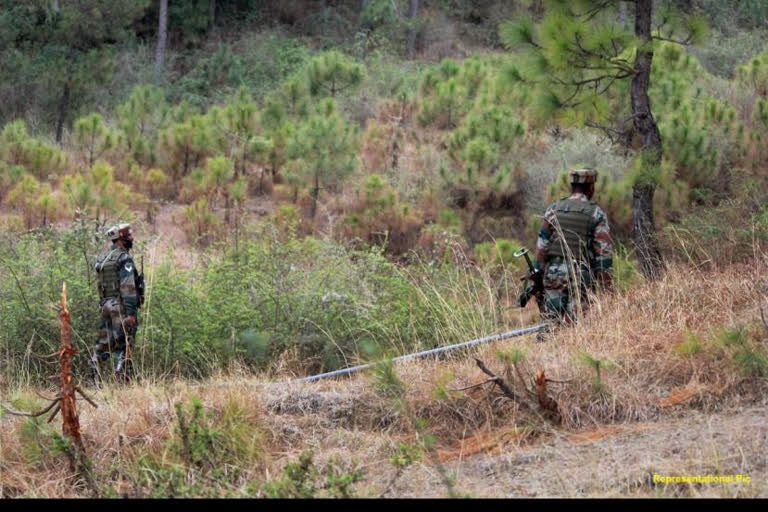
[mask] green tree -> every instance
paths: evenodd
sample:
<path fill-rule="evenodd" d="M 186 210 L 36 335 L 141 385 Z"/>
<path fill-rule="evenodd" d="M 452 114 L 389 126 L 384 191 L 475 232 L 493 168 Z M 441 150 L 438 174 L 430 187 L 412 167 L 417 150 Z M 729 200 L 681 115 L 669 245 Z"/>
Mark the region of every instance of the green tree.
<path fill-rule="evenodd" d="M 229 185 L 234 176 L 234 166 L 231 160 L 223 156 L 219 156 L 214 158 L 208 158 L 206 166 L 206 183 L 210 196 L 209 204 L 211 208 L 215 208 L 219 200 L 223 197 L 225 204 L 225 221 L 229 222 Z"/>
<path fill-rule="evenodd" d="M 229 153 L 235 165 L 235 178 L 245 175 L 249 163 L 263 164 L 267 159 L 271 146 L 271 141 L 263 137 L 259 119 L 257 106 L 246 89 L 241 88 L 238 94 L 223 108 L 223 129 L 226 130 L 229 149 Z"/>
<path fill-rule="evenodd" d="M 476 227 L 484 207 L 493 209 L 497 207 L 495 199 L 511 196 L 520 192 L 522 178 L 515 166 L 510 164 L 511 152 L 516 142 L 524 136 L 525 128 L 509 108 L 499 108 L 492 104 L 479 104 L 475 110 L 467 116 L 460 127 L 452 133 L 448 141 L 449 151 L 454 163 L 453 171 L 442 167 L 440 174 L 448 188 L 456 203 L 465 207 L 470 213 L 468 232 L 471 240 L 477 239 Z"/>
<path fill-rule="evenodd" d="M 632 1 L 612 0 L 550 0 L 547 13 L 538 25 L 530 19 L 504 23 L 501 29 L 502 39 L 510 49 L 523 46 L 529 51 L 530 59 L 527 69 L 517 69 L 508 76 L 514 80 L 535 82 L 540 88 L 539 105 L 543 114 L 548 115 L 568 111 L 573 119 L 591 126 L 602 126 L 610 133 L 621 131 L 604 125 L 616 123 L 627 112 L 611 109 L 610 96 L 629 81 L 628 101 L 632 126 L 624 140 L 629 147 L 636 143 L 641 149 L 641 171 L 636 174 L 633 186 L 633 238 L 642 271 L 648 277 L 657 276 L 663 264 L 656 240 L 653 205 L 662 157 L 662 137 L 651 107 L 649 92 L 655 40 L 661 39 L 686 44 L 700 41 L 706 32 L 706 25 L 699 16 L 683 14 L 669 1 L 637 0 Z M 630 31 L 620 20 L 619 10 L 625 4 L 634 10 L 634 32 Z"/>
<path fill-rule="evenodd" d="M 172 124 L 160 134 L 160 146 L 165 157 L 165 162 L 175 179 L 178 180 L 188 175 L 190 170 L 199 166 L 203 158 L 212 154 L 215 150 L 218 138 L 210 115 L 201 115 L 195 114 L 180 120 Z"/>
<path fill-rule="evenodd" d="M 0 135 L 0 160 L 5 162 L 11 166 L 22 166 L 30 173 L 39 179 L 47 179 L 50 175 L 55 175 L 66 167 L 67 161 L 67 155 L 57 147 L 29 135 L 27 131 L 26 123 L 22 119 L 6 124 Z"/>
<path fill-rule="evenodd" d="M 355 62 L 349 57 L 335 50 L 324 53 L 312 59 L 306 70 L 310 91 L 313 96 L 329 96 L 333 98 L 338 94 L 361 84 L 365 75 L 364 66 Z"/>
<path fill-rule="evenodd" d="M 26 174 L 22 179 L 8 194 L 8 204 L 21 210 L 23 214 L 27 228 L 30 229 L 33 227 L 36 202 L 40 193 L 41 185 L 39 181 L 32 175 Z"/>
<path fill-rule="evenodd" d="M 739 67 L 737 71 L 737 78 L 739 82 L 748 87 L 753 89 L 758 95 L 764 98 L 768 98 L 768 50 L 765 50 L 745 64 Z"/>
<path fill-rule="evenodd" d="M 75 121 L 74 126 L 74 136 L 75 142 L 82 154 L 87 167 L 90 168 L 99 157 L 114 146 L 114 135 L 105 125 L 102 117 L 98 113 L 94 113 L 87 116 L 82 117 Z"/>
<path fill-rule="evenodd" d="M 0 159 L 0 204 L 1 204 L 7 192 L 22 180 L 27 173 L 23 166 L 19 165 L 8 165 Z"/>
<path fill-rule="evenodd" d="M 433 125 L 440 129 L 454 129 L 471 108 L 483 84 L 489 78 L 489 70 L 487 65 L 478 58 L 470 58 L 460 64 L 452 59 L 445 59 L 438 64 L 427 70 L 421 82 L 419 91 L 420 97 L 418 118 L 422 125 Z"/>
<path fill-rule="evenodd" d="M 236 251 L 239 246 L 240 231 L 242 214 L 242 207 L 247 197 L 247 190 L 248 186 L 246 180 L 241 178 L 228 185 L 228 196 L 231 201 L 231 205 L 233 210 L 233 218 L 230 219 L 234 229 L 235 247 Z"/>
<path fill-rule="evenodd" d="M 37 91 L 46 95 L 45 100 L 53 113 L 57 143 L 61 141 L 65 124 L 69 122 L 72 112 L 76 112 L 87 98 L 105 84 L 111 76 L 114 46 L 129 36 L 128 27 L 145 12 L 149 0 L 128 0 L 117 2 L 104 2 L 100 0 L 76 0 L 66 1 L 34 0 L 1 0 L 0 11 L 9 15 L 0 17 L 0 34 L 5 34 L 10 51 L 22 51 L 29 62 L 29 75 L 14 79 L 31 80 L 46 85 Z"/>
<path fill-rule="evenodd" d="M 126 102 L 117 107 L 118 126 L 122 133 L 121 141 L 133 159 L 145 165 L 152 165 L 156 159 L 156 144 L 157 134 L 165 125 L 169 111 L 162 90 L 156 86 L 146 85 L 141 85 L 134 88 Z"/>
<path fill-rule="evenodd" d="M 336 184 L 354 170 L 357 147 L 357 131 L 355 127 L 345 122 L 338 112 L 334 101 L 330 99 L 322 100 L 316 113 L 297 127 L 295 134 L 289 143 L 289 153 L 292 159 L 302 162 L 299 172 L 305 181 L 312 181 L 312 199 L 311 218 L 315 217 L 319 193 L 322 187 Z"/>
<path fill-rule="evenodd" d="M 105 215 L 104 221 L 106 221 L 106 212 L 113 204 L 116 200 L 117 195 L 113 189 L 114 179 L 114 174 L 113 167 L 108 163 L 102 160 L 98 160 L 90 169 L 89 179 L 94 195 L 93 201 L 96 208 L 95 213 L 96 220 L 99 221 L 103 212 Z"/>
<path fill-rule="evenodd" d="M 41 226 L 46 227 L 50 221 L 51 222 L 55 220 L 54 216 L 56 212 L 56 207 L 57 203 L 56 198 L 48 183 L 43 183 L 40 188 L 35 205 L 38 212 L 41 216 Z"/>

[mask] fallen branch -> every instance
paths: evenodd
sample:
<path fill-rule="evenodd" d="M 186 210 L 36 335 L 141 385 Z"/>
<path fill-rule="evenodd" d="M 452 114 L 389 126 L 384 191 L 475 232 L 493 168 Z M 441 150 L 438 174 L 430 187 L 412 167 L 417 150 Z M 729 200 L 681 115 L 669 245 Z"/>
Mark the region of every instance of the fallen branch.
<path fill-rule="evenodd" d="M 502 377 L 498 376 L 488 369 L 481 359 L 475 358 L 477 366 L 485 373 L 490 376 L 492 381 L 496 383 L 504 394 L 515 401 L 529 409 L 534 410 L 528 402 L 525 397 L 514 391 Z"/>
<path fill-rule="evenodd" d="M 495 378 L 490 378 L 482 382 L 468 386 L 456 389 L 450 389 L 449 391 L 457 392 L 475 388 L 482 386 L 490 382 L 495 382 Z"/>
<path fill-rule="evenodd" d="M 535 379 L 536 389 L 536 394 L 526 388 L 526 391 L 533 394 L 538 398 L 538 408 L 525 397 L 516 392 L 503 378 L 494 374 L 480 359 L 475 358 L 477 365 L 483 372 L 492 378 L 487 381 L 492 381 L 497 384 L 505 395 L 534 413 L 538 413 L 537 408 L 542 412 L 542 417 L 551 422 L 558 424 L 561 422 L 558 403 L 548 395 L 546 385 L 547 380 L 543 370 L 539 370 Z M 517 377 L 522 378 L 519 372 Z"/>
<path fill-rule="evenodd" d="M 15 410 L 4 404 L 0 402 L 0 406 L 9 414 L 17 416 L 30 417 L 37 417 L 41 416 L 45 414 L 53 408 L 58 402 L 58 398 L 44 409 L 38 412 L 34 413 L 24 412 Z"/>

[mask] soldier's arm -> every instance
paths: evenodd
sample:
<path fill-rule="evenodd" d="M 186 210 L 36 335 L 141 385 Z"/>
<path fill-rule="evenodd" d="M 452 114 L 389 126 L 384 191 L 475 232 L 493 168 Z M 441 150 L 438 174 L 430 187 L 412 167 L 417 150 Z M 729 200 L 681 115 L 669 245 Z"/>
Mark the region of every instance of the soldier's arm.
<path fill-rule="evenodd" d="M 120 294 L 126 315 L 131 316 L 135 316 L 137 312 L 139 302 L 136 284 L 136 279 L 137 271 L 134 263 L 130 255 L 126 255 L 120 262 L 120 269 L 119 273 L 120 285 Z"/>
<path fill-rule="evenodd" d="M 596 222 L 594 230 L 593 251 L 595 258 L 593 265 L 593 271 L 598 282 L 605 287 L 610 287 L 612 283 L 614 246 L 607 217 L 603 210 L 598 207 L 595 212 L 595 220 Z"/>
<path fill-rule="evenodd" d="M 540 231 L 539 230 L 536 246 L 536 256 L 535 260 L 539 267 L 543 267 L 546 262 L 549 249 L 551 245 L 551 238 L 554 230 L 552 229 L 551 220 L 554 215 L 554 211 L 551 207 L 546 210 Z"/>

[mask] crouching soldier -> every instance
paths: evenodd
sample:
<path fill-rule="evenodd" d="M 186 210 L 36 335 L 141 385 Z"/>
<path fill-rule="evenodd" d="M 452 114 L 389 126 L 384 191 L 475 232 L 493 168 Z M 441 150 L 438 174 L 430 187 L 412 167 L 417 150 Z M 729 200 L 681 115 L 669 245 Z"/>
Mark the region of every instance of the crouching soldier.
<path fill-rule="evenodd" d="M 119 224 L 110 228 L 105 235 L 112 241 L 112 246 L 98 257 L 95 263 L 100 300 L 100 322 L 99 337 L 94 349 L 92 361 L 95 383 L 100 383 L 102 363 L 108 361 L 112 352 L 116 353 L 115 374 L 119 381 L 126 382 L 131 378 L 132 368 L 131 354 L 138 325 L 137 318 L 138 309 L 141 305 L 143 294 L 143 277 L 138 272 L 129 251 L 134 244 L 130 224 Z"/>

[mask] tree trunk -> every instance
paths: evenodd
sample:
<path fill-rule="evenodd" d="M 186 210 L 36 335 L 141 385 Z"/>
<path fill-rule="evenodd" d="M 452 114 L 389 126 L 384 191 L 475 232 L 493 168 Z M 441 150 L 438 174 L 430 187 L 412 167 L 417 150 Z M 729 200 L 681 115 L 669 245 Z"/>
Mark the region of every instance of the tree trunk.
<path fill-rule="evenodd" d="M 637 50 L 634 66 L 634 74 L 631 85 L 631 101 L 635 134 L 640 137 L 643 153 L 642 157 L 644 166 L 659 167 L 662 157 L 662 142 L 660 133 L 652 113 L 648 93 L 653 53 L 652 48 L 651 23 L 653 0 L 636 0 L 635 5 L 635 34 L 645 45 Z M 642 273 L 648 278 L 655 278 L 663 268 L 663 263 L 656 239 L 653 210 L 653 200 L 656 184 L 650 180 L 633 184 L 633 226 L 632 235 Z"/>
<path fill-rule="evenodd" d="M 164 68 L 164 63 L 166 50 L 167 36 L 167 24 L 168 18 L 167 14 L 168 4 L 168 0 L 160 0 L 159 18 L 158 25 L 158 40 L 156 49 L 155 64 L 155 73 L 158 78 L 161 76 Z"/>
<path fill-rule="evenodd" d="M 214 31 L 215 25 L 216 2 L 216 0 L 210 0 L 209 7 L 208 30 L 210 32 Z"/>
<path fill-rule="evenodd" d="M 416 21 L 418 17 L 419 0 L 409 0 L 408 26 L 407 37 L 407 52 L 408 58 L 413 58 L 415 53 L 417 34 Z"/>
<path fill-rule="evenodd" d="M 317 206 L 317 202 L 319 194 L 319 172 L 316 171 L 314 178 L 314 186 L 312 192 L 312 197 L 311 218 L 313 219 L 315 218 Z"/>
<path fill-rule="evenodd" d="M 64 86 L 60 103 L 59 105 L 57 122 L 56 127 L 56 137 L 55 139 L 57 143 L 61 142 L 63 134 L 63 129 L 68 113 L 70 103 L 71 89 L 70 83 L 68 80 Z"/>
<path fill-rule="evenodd" d="M 360 32 L 363 30 L 363 14 L 365 10 L 368 0 L 360 0 L 359 8 L 359 12 L 358 23 L 357 31 Z"/>

